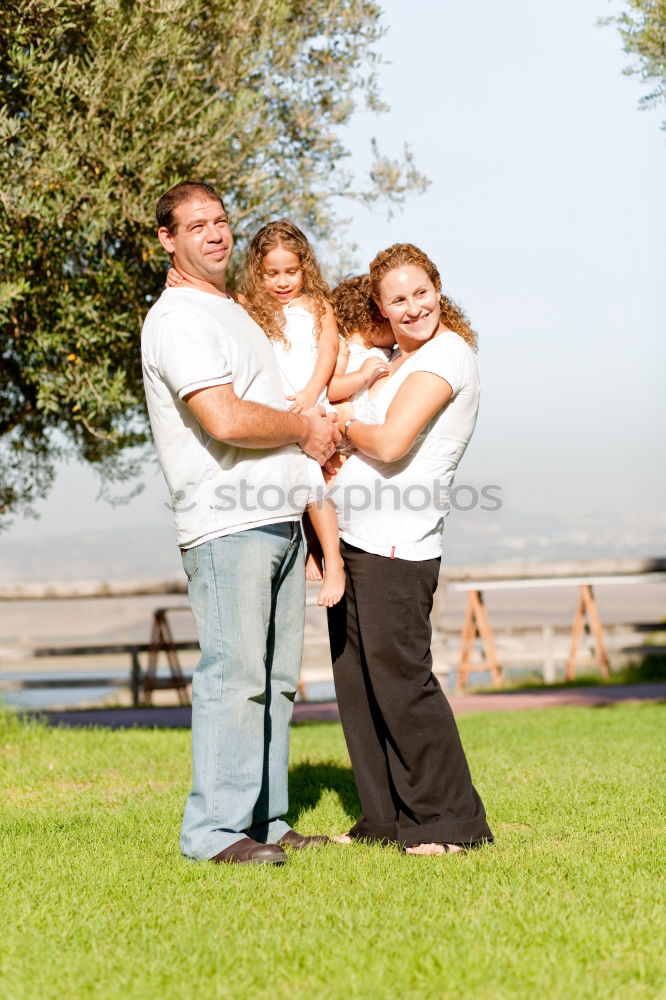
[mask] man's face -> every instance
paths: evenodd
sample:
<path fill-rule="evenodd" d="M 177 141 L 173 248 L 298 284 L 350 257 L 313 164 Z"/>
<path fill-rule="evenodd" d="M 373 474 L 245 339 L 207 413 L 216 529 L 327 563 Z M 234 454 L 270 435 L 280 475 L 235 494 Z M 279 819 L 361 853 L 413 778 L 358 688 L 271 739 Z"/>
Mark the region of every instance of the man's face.
<path fill-rule="evenodd" d="M 233 246 L 233 239 L 225 209 L 218 201 L 198 197 L 178 205 L 174 211 L 174 225 L 171 231 L 163 227 L 159 229 L 158 236 L 164 249 L 173 256 L 173 264 L 184 275 L 217 284 L 224 278 Z"/>

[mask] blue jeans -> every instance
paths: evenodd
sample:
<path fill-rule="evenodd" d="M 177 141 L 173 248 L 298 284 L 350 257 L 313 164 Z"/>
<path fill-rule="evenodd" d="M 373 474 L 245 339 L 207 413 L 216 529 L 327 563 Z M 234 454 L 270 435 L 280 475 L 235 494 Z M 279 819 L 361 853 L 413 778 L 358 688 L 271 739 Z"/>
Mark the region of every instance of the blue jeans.
<path fill-rule="evenodd" d="M 183 562 L 189 582 L 189 597 L 196 620 L 202 655 L 192 678 L 192 741 L 193 779 L 182 822 L 181 849 L 185 856 L 206 861 L 246 836 L 262 842 L 275 842 L 291 828 L 280 818 L 288 809 L 289 728 L 302 657 L 305 592 L 302 542 L 299 521 L 261 526 L 214 539 L 184 551 Z"/>

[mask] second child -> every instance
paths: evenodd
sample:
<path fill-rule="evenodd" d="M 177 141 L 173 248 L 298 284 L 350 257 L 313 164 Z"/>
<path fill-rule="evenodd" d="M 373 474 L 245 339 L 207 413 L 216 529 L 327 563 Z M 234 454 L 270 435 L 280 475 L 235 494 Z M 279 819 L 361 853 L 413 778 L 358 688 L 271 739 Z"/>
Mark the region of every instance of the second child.
<path fill-rule="evenodd" d="M 368 388 L 381 378 L 388 374 L 388 365 L 395 338 L 390 326 L 381 316 L 371 296 L 369 274 L 363 274 L 344 279 L 334 289 L 331 296 L 341 341 L 334 373 L 329 383 L 328 396 L 331 402 L 340 402 L 354 397 L 357 404 L 367 395 Z"/>

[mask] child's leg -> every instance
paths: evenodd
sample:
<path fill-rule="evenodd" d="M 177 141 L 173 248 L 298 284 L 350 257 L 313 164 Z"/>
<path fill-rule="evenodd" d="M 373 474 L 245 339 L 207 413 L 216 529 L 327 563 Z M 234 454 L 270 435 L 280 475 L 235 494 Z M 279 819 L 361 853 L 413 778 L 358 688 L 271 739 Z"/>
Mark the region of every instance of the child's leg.
<path fill-rule="evenodd" d="M 323 553 L 315 530 L 313 526 L 309 515 L 308 508 L 303 515 L 303 529 L 307 546 L 307 552 L 305 564 L 305 573 L 307 581 L 320 582 L 323 578 Z"/>
<path fill-rule="evenodd" d="M 323 552 L 324 576 L 317 603 L 321 606 L 331 607 L 339 602 L 344 594 L 345 586 L 345 572 L 339 546 L 339 534 L 336 513 L 330 501 L 326 500 L 322 505 L 310 504 L 307 509 L 311 524 L 315 531 Z"/>

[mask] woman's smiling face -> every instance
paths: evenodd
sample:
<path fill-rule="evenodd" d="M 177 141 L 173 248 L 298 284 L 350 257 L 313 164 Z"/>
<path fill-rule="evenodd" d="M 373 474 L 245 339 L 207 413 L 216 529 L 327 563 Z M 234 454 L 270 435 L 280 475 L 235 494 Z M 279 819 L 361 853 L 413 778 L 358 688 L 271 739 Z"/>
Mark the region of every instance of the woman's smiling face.
<path fill-rule="evenodd" d="M 421 267 L 413 264 L 406 264 L 390 271 L 381 279 L 379 308 L 383 316 L 388 319 L 397 340 L 410 341 L 420 344 L 430 339 L 440 327 L 440 309 L 439 290 Z"/>

